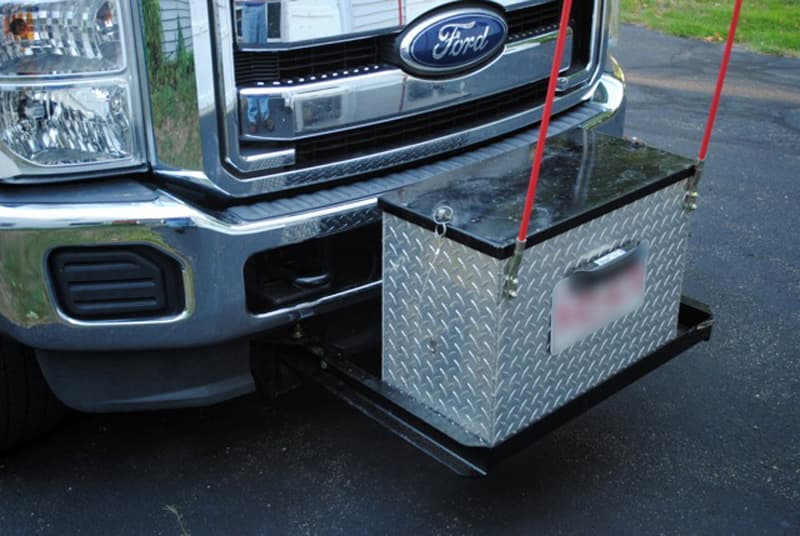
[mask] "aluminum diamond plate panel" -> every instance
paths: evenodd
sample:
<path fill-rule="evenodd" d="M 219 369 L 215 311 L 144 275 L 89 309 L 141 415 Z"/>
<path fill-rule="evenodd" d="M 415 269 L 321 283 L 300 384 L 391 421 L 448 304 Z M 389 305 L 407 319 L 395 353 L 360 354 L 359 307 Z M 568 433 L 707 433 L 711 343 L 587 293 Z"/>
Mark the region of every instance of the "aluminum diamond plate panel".
<path fill-rule="evenodd" d="M 391 215 L 384 214 L 383 381 L 418 400 L 477 437 L 474 445 L 493 446 L 583 393 L 674 337 L 681 291 L 688 230 L 688 216 L 684 208 L 685 181 L 659 191 L 526 250 L 520 277 L 520 295 L 514 300 L 503 299 L 501 291 L 505 263 Z M 551 292 L 569 270 L 629 240 L 648 241 L 650 251 L 645 300 L 641 307 L 554 356 L 549 351 Z"/>

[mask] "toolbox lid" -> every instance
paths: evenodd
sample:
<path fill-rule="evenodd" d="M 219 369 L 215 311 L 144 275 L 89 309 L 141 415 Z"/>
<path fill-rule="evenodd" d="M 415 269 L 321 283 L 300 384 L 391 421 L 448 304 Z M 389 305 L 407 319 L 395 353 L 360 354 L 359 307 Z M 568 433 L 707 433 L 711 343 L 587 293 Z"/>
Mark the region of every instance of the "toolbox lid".
<path fill-rule="evenodd" d="M 526 246 L 532 246 L 686 178 L 694 172 L 694 161 L 632 141 L 581 128 L 576 128 L 547 139 Z M 474 163 L 383 195 L 378 200 L 382 210 L 431 230 L 436 230 L 437 220 L 445 219 L 447 237 L 493 257 L 504 259 L 512 255 L 520 223 L 530 172 L 534 143 L 504 154 Z"/>

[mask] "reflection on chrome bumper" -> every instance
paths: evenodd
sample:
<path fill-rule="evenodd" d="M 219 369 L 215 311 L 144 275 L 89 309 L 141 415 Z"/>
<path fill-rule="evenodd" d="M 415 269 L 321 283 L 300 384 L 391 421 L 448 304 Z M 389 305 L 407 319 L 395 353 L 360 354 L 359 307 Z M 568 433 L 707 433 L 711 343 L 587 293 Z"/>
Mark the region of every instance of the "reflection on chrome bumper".
<path fill-rule="evenodd" d="M 171 348 L 208 345 L 264 331 L 335 307 L 346 301 L 377 295 L 380 280 L 310 302 L 254 316 L 246 310 L 243 268 L 248 258 L 256 253 L 313 237 L 327 235 L 379 220 L 380 214 L 374 205 L 379 185 L 415 182 L 435 172 L 432 166 L 458 166 L 461 160 L 501 153 L 535 138 L 535 128 L 466 155 L 460 155 L 426 166 L 371 181 L 377 191 L 370 191 L 368 182 L 357 185 L 349 199 L 330 202 L 321 208 L 281 214 L 254 220 L 208 213 L 187 204 L 160 189 L 147 201 L 126 201 L 123 195 L 118 201 L 88 204 L 58 204 L 54 198 L 35 203 L 0 206 L 0 330 L 28 345 L 51 350 L 114 350 Z M 47 254 L 59 246 L 146 244 L 159 249 L 175 258 L 182 265 L 187 302 L 185 310 L 176 316 L 156 320 L 79 322 L 60 311 L 46 273 Z M 604 76 L 589 96 L 591 101 L 562 114 L 553 121 L 552 134 L 580 125 L 621 133 L 624 105 L 623 83 L 610 76 Z"/>

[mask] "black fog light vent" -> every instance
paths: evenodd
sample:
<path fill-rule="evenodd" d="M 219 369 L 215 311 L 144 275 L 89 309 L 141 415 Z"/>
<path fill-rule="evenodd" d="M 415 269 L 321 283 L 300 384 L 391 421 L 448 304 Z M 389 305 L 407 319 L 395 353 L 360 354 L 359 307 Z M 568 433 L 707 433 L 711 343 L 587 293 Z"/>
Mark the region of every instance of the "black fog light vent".
<path fill-rule="evenodd" d="M 180 266 L 175 260 L 156 250 L 141 245 L 128 248 L 79 248 L 61 249 L 52 253 L 50 259 L 51 278 L 61 307 L 65 314 L 77 319 L 92 320 L 116 320 L 150 318 L 171 315 L 180 312 L 184 308 L 183 289 Z"/>

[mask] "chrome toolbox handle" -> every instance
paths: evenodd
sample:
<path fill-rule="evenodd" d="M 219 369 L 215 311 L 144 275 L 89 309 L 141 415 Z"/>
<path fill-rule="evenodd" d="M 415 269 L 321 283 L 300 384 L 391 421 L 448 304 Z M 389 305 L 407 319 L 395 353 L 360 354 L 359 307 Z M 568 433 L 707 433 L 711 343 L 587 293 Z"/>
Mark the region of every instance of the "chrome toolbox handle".
<path fill-rule="evenodd" d="M 632 265 L 647 256 L 648 248 L 646 242 L 631 242 L 622 245 L 603 255 L 575 269 L 569 276 L 573 284 L 579 287 L 589 287 L 599 281 L 610 279 L 619 273 L 624 271 Z"/>

